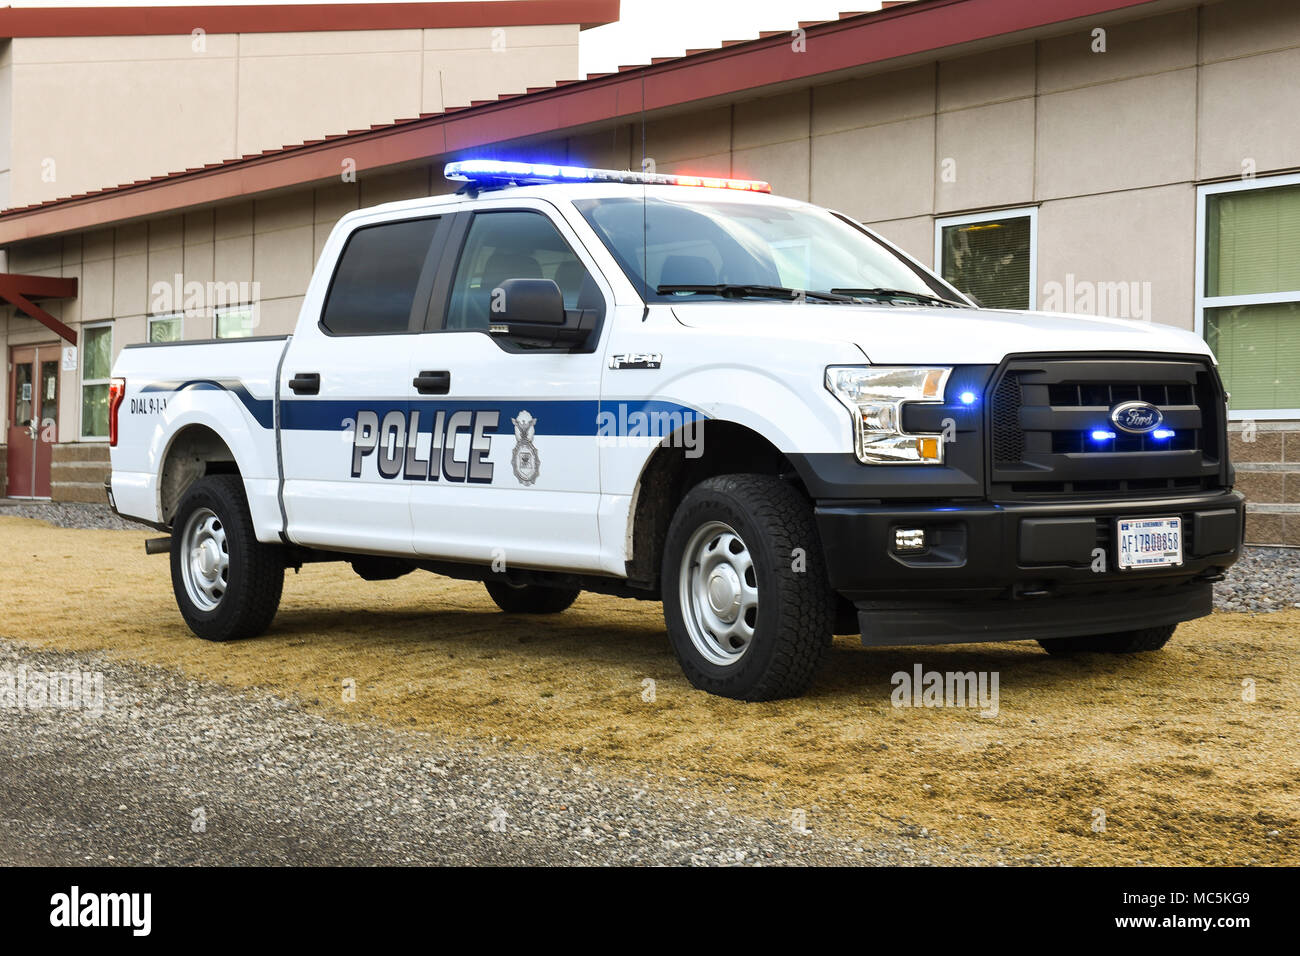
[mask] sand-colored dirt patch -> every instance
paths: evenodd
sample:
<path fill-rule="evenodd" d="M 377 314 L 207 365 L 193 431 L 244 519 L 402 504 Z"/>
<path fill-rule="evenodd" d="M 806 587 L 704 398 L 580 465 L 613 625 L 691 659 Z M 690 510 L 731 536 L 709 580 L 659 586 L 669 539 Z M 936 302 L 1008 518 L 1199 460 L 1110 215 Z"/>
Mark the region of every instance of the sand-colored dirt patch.
<path fill-rule="evenodd" d="M 1030 643 L 864 650 L 854 639 L 838 638 L 824 675 L 804 699 L 743 705 L 697 692 L 682 678 L 666 638 L 659 604 L 585 595 L 565 614 L 541 619 L 499 613 L 481 586 L 416 573 L 394 582 L 366 583 L 344 565 L 317 565 L 288 576 L 280 615 L 266 637 L 234 644 L 208 644 L 191 636 L 175 608 L 165 557 L 147 557 L 141 544 L 150 532 L 67 531 L 24 519 L 0 516 L 0 636 L 67 651 L 93 649 L 205 679 L 297 697 L 324 713 L 571 756 L 612 773 L 651 771 L 666 784 L 711 792 L 752 813 L 783 816 L 802 808 L 810 824 L 863 838 L 922 830 L 955 849 L 1007 853 L 1003 858 L 1076 863 L 1226 864 L 1300 863 L 1300 609 L 1259 616 L 1221 614 L 1183 626 L 1165 652 L 1133 657 L 1050 658 Z M 993 671 L 999 678 L 999 713 L 990 719 L 972 708 L 895 708 L 891 676 L 919 664 L 927 671 Z M 357 702 L 344 704 L 342 687 L 355 680 Z M 1254 681 L 1254 702 L 1242 699 L 1246 680 Z"/>

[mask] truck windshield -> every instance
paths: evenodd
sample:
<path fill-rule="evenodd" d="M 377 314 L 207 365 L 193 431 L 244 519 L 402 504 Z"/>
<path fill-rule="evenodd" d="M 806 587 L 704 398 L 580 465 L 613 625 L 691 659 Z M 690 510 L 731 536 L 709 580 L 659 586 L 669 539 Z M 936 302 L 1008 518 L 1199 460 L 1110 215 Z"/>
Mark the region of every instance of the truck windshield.
<path fill-rule="evenodd" d="M 768 202 L 674 201 L 659 198 L 618 197 L 575 201 L 574 205 L 595 230 L 648 303 L 745 297 L 745 289 L 801 290 L 824 295 L 808 297 L 810 301 L 877 301 L 916 296 L 916 301 L 956 300 L 954 290 L 908 263 L 875 239 L 829 212 L 815 207 L 790 207 Z M 842 290 L 846 295 L 830 296 L 831 290 Z"/>

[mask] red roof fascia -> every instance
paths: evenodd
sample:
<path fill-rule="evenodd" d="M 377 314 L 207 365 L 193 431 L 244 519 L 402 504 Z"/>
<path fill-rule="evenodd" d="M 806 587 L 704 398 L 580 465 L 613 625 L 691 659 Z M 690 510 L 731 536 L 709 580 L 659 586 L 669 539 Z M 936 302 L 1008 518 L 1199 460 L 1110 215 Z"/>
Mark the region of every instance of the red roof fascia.
<path fill-rule="evenodd" d="M 491 2 L 457 1 L 453 2 L 300 4 L 137 7 L 62 7 L 0 8 L 0 38 L 165 35 L 188 35 L 199 27 L 209 34 L 482 27 L 567 24 L 579 24 L 585 28 L 617 21 L 619 14 L 619 0 L 495 0 Z"/>
<path fill-rule="evenodd" d="M 1154 0 L 916 0 L 911 3 L 810 28 L 806 39 L 816 53 L 794 53 L 787 37 L 759 40 L 674 59 L 668 62 L 466 108 L 460 108 L 402 123 L 267 152 L 190 171 L 0 213 L 0 244 L 98 226 L 336 177 L 345 158 L 353 159 L 359 172 L 519 138 L 636 116 L 640 111 L 667 108 L 1073 20 L 1141 6 Z"/>

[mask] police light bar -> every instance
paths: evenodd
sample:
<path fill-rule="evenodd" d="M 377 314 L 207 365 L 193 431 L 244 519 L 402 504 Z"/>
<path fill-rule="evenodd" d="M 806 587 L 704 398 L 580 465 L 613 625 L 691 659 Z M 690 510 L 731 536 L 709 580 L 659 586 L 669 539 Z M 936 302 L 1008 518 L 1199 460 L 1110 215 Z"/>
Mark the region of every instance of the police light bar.
<path fill-rule="evenodd" d="M 473 183 L 481 187 L 491 186 L 585 182 L 608 182 L 661 185 L 697 186 L 755 192 L 770 193 L 772 188 L 768 182 L 687 175 L 647 173 L 546 164 L 536 164 L 487 160 L 466 160 L 446 164 L 443 175 L 449 180 Z"/>

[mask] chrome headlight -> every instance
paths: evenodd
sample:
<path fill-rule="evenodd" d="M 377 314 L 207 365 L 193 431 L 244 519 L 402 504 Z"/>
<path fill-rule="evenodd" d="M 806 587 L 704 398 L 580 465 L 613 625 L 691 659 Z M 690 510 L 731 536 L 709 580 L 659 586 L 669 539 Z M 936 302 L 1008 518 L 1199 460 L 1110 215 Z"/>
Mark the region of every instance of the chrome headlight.
<path fill-rule="evenodd" d="M 850 412 L 854 423 L 856 455 L 861 462 L 871 464 L 941 464 L 943 460 L 943 437 L 941 433 L 906 433 L 902 426 L 902 408 L 907 403 L 942 403 L 951 367 L 828 367 L 826 374 L 826 386 Z"/>

